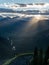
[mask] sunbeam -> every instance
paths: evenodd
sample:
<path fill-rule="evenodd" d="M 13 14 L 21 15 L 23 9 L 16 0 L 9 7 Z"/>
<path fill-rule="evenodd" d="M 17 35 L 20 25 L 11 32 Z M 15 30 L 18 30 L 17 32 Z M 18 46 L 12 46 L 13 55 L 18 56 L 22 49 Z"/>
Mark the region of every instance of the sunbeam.
<path fill-rule="evenodd" d="M 42 15 L 34 15 L 34 17 L 32 17 L 32 19 L 28 22 L 26 24 L 25 28 L 23 28 L 23 30 L 21 34 L 21 36 L 26 36 L 29 35 L 27 36 L 31 35 L 29 33 L 29 31 L 33 30 L 32 31 L 31 33 L 35 34 L 39 31 L 37 29 L 39 25 L 39 22 L 42 22 L 42 20 L 46 20 L 49 19 Z M 41 25 L 44 26 L 44 23 Z"/>

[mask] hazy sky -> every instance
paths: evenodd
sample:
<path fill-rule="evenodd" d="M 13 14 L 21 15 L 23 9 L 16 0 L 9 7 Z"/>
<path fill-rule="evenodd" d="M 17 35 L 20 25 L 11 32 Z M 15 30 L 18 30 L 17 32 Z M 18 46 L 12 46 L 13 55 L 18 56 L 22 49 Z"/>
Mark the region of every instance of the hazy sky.
<path fill-rule="evenodd" d="M 0 0 L 0 3 L 37 3 L 44 2 L 48 3 L 49 1 L 49 0 Z"/>

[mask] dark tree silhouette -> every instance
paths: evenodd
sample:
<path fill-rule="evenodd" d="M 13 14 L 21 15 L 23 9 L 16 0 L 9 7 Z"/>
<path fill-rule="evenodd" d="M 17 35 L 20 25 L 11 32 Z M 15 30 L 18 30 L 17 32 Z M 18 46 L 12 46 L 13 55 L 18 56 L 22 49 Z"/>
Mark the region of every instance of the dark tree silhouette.
<path fill-rule="evenodd" d="M 49 53 L 49 45 L 46 51 L 45 56 L 44 64 L 42 65 L 48 65 Z"/>
<path fill-rule="evenodd" d="M 26 61 L 26 65 L 30 65 L 30 60 L 28 58 Z"/>
<path fill-rule="evenodd" d="M 39 54 L 39 64 L 37 65 L 43 65 L 43 51 L 44 50 L 40 49 Z"/>
<path fill-rule="evenodd" d="M 33 61 L 33 65 L 38 65 L 38 51 L 37 46 L 34 51 Z"/>
<path fill-rule="evenodd" d="M 38 65 L 38 51 L 37 46 L 34 51 L 33 59 L 31 63 L 31 65 Z"/>

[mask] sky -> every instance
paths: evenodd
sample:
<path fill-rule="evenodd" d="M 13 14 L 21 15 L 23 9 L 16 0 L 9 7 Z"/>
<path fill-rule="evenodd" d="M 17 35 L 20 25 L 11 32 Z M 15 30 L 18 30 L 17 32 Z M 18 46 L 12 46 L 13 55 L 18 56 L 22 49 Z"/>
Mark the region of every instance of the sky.
<path fill-rule="evenodd" d="M 27 3 L 25 4 L 30 3 L 42 3 L 40 2 L 44 3 L 48 3 L 49 1 L 49 0 L 0 0 L 0 4 L 7 3 Z"/>

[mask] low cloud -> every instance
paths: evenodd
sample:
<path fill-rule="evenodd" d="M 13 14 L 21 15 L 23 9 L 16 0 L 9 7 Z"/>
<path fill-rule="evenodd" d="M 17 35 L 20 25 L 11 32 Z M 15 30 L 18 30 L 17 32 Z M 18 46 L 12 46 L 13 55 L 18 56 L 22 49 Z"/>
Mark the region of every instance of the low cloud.
<path fill-rule="evenodd" d="M 12 18 L 18 16 L 21 18 L 26 17 L 33 17 L 34 15 L 32 14 L 37 14 L 41 12 L 41 13 L 46 12 L 46 14 L 49 10 L 49 3 L 38 3 L 40 4 L 37 3 L 33 4 L 35 3 L 31 4 L 16 4 L 10 3 L 12 4 L 7 3 L 9 4 L 5 3 L 4 4 L 0 4 L 0 8 L 2 8 L 13 9 L 11 10 L 10 11 L 14 10 L 12 11 L 14 12 L 8 12 L 7 14 L 6 10 L 4 10 L 6 11 L 1 13 L 0 11 L 0 16 L 4 17 L 8 17 Z M 45 10 L 46 10 L 46 11 L 45 12 Z"/>

